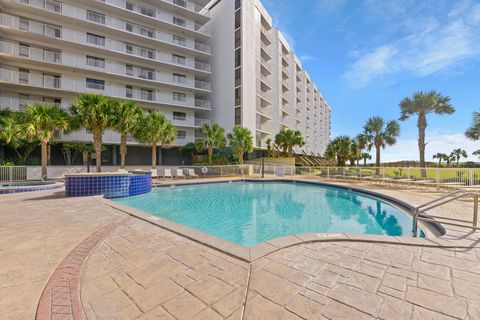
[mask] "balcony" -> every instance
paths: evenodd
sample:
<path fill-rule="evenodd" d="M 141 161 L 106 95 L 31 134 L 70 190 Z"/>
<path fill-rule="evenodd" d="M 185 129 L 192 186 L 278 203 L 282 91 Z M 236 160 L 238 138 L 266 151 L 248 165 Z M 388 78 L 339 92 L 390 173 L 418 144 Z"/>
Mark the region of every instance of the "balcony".
<path fill-rule="evenodd" d="M 195 98 L 195 107 L 201 108 L 205 108 L 210 109 L 211 107 L 211 102 L 210 100 L 202 99 Z"/>
<path fill-rule="evenodd" d="M 204 119 L 196 118 L 195 117 L 194 122 L 195 127 L 201 127 L 205 124 L 209 124 L 210 126 L 211 121 L 207 119 Z"/>
<path fill-rule="evenodd" d="M 210 82 L 205 81 L 201 80 L 195 80 L 195 88 L 205 90 L 211 90 L 211 86 Z"/>
<path fill-rule="evenodd" d="M 211 72 L 211 65 L 207 63 L 196 61 L 195 61 L 194 65 L 195 69 L 208 72 Z"/>
<path fill-rule="evenodd" d="M 24 46 L 20 46 L 20 45 L 2 41 L 0 41 L 0 53 L 10 56 L 19 57 L 39 61 L 51 63 L 55 63 L 62 64 L 62 56 L 61 52 L 38 48 L 39 47 Z"/>

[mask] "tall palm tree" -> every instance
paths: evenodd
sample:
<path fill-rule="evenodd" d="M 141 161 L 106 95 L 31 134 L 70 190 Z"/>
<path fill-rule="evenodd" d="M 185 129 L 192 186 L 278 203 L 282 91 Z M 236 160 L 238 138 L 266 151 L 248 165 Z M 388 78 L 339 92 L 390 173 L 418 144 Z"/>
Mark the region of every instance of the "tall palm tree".
<path fill-rule="evenodd" d="M 245 153 L 253 151 L 253 137 L 251 131 L 247 128 L 237 126 L 234 127 L 232 132 L 227 135 L 228 141 L 229 139 L 229 144 L 235 154 L 237 154 L 240 164 L 243 164 L 243 158 Z"/>
<path fill-rule="evenodd" d="M 27 164 L 28 159 L 31 154 L 39 143 L 38 138 L 27 136 L 25 130 L 22 130 L 22 113 L 18 112 L 13 112 L 9 110 L 2 110 L 0 117 L 0 140 L 9 145 L 14 151 L 20 160 L 20 164 Z"/>
<path fill-rule="evenodd" d="M 437 153 L 433 155 L 433 159 L 437 159 L 438 160 L 438 164 L 439 168 L 441 166 L 441 162 L 443 161 L 447 161 L 448 159 L 448 155 L 444 153 Z"/>
<path fill-rule="evenodd" d="M 134 134 L 135 138 L 137 139 L 142 143 L 150 145 L 152 149 L 151 162 L 152 160 L 152 169 L 156 169 L 156 164 L 157 160 L 156 155 L 156 146 L 164 147 L 168 146 L 174 142 L 176 137 L 176 131 L 174 126 L 168 121 L 164 115 L 158 112 L 147 112 L 140 120 L 138 128 Z"/>
<path fill-rule="evenodd" d="M 53 104 L 52 105 L 32 104 L 27 107 L 21 118 L 21 125 L 27 137 L 37 138 L 40 142 L 41 146 L 41 176 L 47 178 L 48 150 L 48 143 L 53 140 L 56 131 L 62 132 L 69 130 L 70 122 L 69 116 L 66 111 L 65 111 L 58 106 Z"/>
<path fill-rule="evenodd" d="M 370 153 L 366 152 L 363 152 L 361 155 L 361 160 L 362 158 L 364 162 L 364 166 L 366 166 L 367 162 L 367 160 L 371 160 L 372 159 L 372 155 L 371 157 Z"/>
<path fill-rule="evenodd" d="M 460 159 L 463 157 L 463 158 L 467 158 L 468 156 L 467 152 L 464 150 L 460 148 L 456 149 L 454 149 L 450 155 L 450 156 L 456 163 L 457 167 L 458 167 Z"/>
<path fill-rule="evenodd" d="M 105 130 L 112 125 L 114 117 L 114 110 L 112 101 L 103 95 L 89 93 L 85 93 L 77 97 L 72 106 L 71 107 L 71 112 L 75 123 L 91 131 L 93 136 L 93 141 L 96 157 L 96 171 L 101 173 L 102 136 Z"/>
<path fill-rule="evenodd" d="M 125 169 L 125 163 L 127 152 L 127 139 L 129 134 L 133 134 L 137 127 L 138 123 L 141 118 L 143 114 L 143 110 L 134 102 L 129 100 L 116 100 L 113 104 L 114 118 L 113 116 L 112 126 L 114 130 L 120 134 L 120 145 L 121 169 Z"/>
<path fill-rule="evenodd" d="M 376 150 L 376 158 L 377 176 L 379 173 L 379 169 L 381 161 L 381 154 L 380 156 L 381 149 L 385 149 L 387 146 L 391 146 L 395 144 L 400 133 L 400 128 L 399 124 L 395 121 L 390 121 L 386 123 L 384 119 L 380 117 L 373 117 L 369 118 L 364 126 L 364 131 L 363 135 L 365 140 L 367 143 L 367 148 L 370 152 L 374 147 Z"/>
<path fill-rule="evenodd" d="M 471 127 L 466 130 L 465 135 L 469 138 L 476 141 L 476 140 L 480 140 L 480 112 L 474 112 L 473 117 L 473 119 Z"/>
<path fill-rule="evenodd" d="M 225 135 L 225 131 L 220 125 L 216 124 L 210 125 L 209 123 L 205 123 L 202 128 L 202 133 L 204 137 L 204 144 L 208 151 L 208 163 L 211 164 L 212 162 L 213 150 L 216 146 L 216 148 L 223 148 L 226 142 Z"/>
<path fill-rule="evenodd" d="M 439 115 L 452 114 L 456 111 L 452 106 L 450 97 L 442 95 L 436 91 L 432 91 L 426 92 L 420 91 L 415 93 L 410 97 L 404 98 L 400 103 L 401 112 L 400 119 L 402 121 L 408 120 L 413 115 L 417 115 L 418 139 L 420 166 L 421 168 L 425 168 L 425 150 L 426 146 L 425 137 L 425 131 L 427 127 L 427 114 L 434 113 Z M 426 171 L 422 169 L 422 176 L 426 176 Z"/>
<path fill-rule="evenodd" d="M 355 139 L 351 139 L 349 156 L 350 166 L 355 166 L 356 162 L 359 160 L 360 160 L 362 150 L 357 140 Z"/>
<path fill-rule="evenodd" d="M 325 154 L 328 159 L 332 160 L 336 159 L 338 166 L 345 166 L 347 161 L 350 156 L 352 139 L 347 136 L 338 136 L 330 142 L 328 146 Z"/>
<path fill-rule="evenodd" d="M 305 145 L 305 142 L 301 132 L 297 130 L 296 131 L 289 129 L 282 129 L 275 137 L 275 144 L 282 148 L 283 152 L 288 154 L 290 158 L 293 154 L 293 149 L 297 146 L 301 147 Z"/>

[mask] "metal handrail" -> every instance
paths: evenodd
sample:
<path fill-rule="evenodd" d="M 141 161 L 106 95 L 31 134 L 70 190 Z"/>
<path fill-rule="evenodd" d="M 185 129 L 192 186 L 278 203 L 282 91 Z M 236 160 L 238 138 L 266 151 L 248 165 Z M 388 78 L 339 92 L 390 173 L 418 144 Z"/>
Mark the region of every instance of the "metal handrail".
<path fill-rule="evenodd" d="M 418 220 L 431 221 L 437 221 L 432 218 L 443 219 L 448 219 L 447 217 L 427 215 L 425 215 L 426 212 L 454 201 L 467 197 L 473 197 L 474 203 L 472 226 L 468 226 L 455 223 L 445 222 L 440 222 L 443 224 L 456 226 L 461 227 L 465 227 L 477 230 L 480 230 L 478 226 L 478 214 L 480 193 L 472 191 L 466 190 L 458 190 L 426 203 L 417 207 L 412 210 L 413 214 L 413 220 L 412 231 L 413 237 L 417 237 L 418 229 Z"/>

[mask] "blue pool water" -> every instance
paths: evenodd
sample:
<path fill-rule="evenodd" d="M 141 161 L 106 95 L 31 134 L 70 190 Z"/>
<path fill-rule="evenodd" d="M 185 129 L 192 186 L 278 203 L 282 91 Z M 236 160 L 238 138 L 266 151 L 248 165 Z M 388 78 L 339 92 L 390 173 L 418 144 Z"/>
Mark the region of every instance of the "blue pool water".
<path fill-rule="evenodd" d="M 252 246 L 270 239 L 293 234 L 315 232 L 338 232 L 398 236 L 410 236 L 412 223 L 410 218 L 397 208 L 381 200 L 360 193 L 338 188 L 301 183 L 279 182 L 232 182 L 159 188 L 151 193 L 113 200 L 119 203 L 173 221 L 244 246 Z"/>

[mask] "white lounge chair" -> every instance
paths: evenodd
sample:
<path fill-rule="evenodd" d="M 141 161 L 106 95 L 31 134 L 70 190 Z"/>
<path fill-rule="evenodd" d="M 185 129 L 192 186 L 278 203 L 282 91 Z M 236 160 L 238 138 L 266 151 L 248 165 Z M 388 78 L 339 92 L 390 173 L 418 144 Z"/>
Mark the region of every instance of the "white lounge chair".
<path fill-rule="evenodd" d="M 164 169 L 163 174 L 163 178 L 172 178 L 172 174 L 171 169 Z"/>
<path fill-rule="evenodd" d="M 194 178 L 198 178 L 199 176 L 195 173 L 194 169 L 185 169 L 186 175 L 187 177 Z"/>
<path fill-rule="evenodd" d="M 176 178 L 186 178 L 185 174 L 184 174 L 182 169 L 175 168 L 173 172 L 174 174 L 173 176 Z"/>
<path fill-rule="evenodd" d="M 151 172 L 152 179 L 158 178 L 159 177 L 158 174 L 158 170 L 156 169 L 152 169 L 150 170 Z"/>

